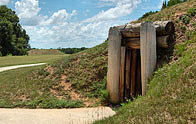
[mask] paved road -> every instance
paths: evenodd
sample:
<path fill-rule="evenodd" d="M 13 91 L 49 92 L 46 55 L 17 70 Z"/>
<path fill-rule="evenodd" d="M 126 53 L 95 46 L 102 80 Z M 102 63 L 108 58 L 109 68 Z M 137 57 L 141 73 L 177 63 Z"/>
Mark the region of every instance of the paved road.
<path fill-rule="evenodd" d="M 34 66 L 43 65 L 47 63 L 39 63 L 37 64 L 32 64 L 22 65 L 10 66 L 6 67 L 2 67 L 0 68 L 0 72 L 7 71 L 8 70 L 20 68 L 25 67 L 30 67 Z"/>
<path fill-rule="evenodd" d="M 93 123 L 93 121 L 102 119 L 106 117 L 113 116 L 115 113 L 111 108 L 107 107 L 100 107 L 96 108 L 86 108 L 66 109 L 0 109 L 0 124 L 88 124 Z"/>

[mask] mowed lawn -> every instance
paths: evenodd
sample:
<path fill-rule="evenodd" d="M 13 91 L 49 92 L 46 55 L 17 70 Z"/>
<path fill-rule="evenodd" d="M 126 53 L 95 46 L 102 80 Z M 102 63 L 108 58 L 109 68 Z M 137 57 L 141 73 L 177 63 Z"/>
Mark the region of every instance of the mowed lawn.
<path fill-rule="evenodd" d="M 67 93 L 61 88 L 58 93 L 62 95 L 62 99 L 57 98 L 51 91 L 52 91 L 53 87 L 59 85 L 51 79 L 49 78 L 44 79 L 39 76 L 42 75 L 48 75 L 48 73 L 43 69 L 48 65 L 42 65 L 40 66 L 21 68 L 0 72 L 0 108 L 54 108 L 62 108 L 79 107 L 83 106 L 82 102 L 77 100 L 72 100 L 68 99 L 69 95 L 68 93 Z M 5 66 L 22 64 L 35 63 L 43 62 L 52 63 L 66 57 L 67 55 L 45 55 L 43 56 L 22 56 L 14 57 L 16 56 L 6 57 L 1 57 L 0 60 L 0 66 Z"/>
<path fill-rule="evenodd" d="M 47 55 L 31 56 L 12 56 L 0 57 L 0 67 L 3 67 L 17 65 L 29 64 L 42 63 L 49 63 L 53 62 L 57 60 L 65 57 L 69 55 L 63 54 L 65 55 Z"/>
<path fill-rule="evenodd" d="M 52 80 L 41 80 L 36 77 L 33 73 L 37 71 L 40 73 L 45 73 L 41 70 L 47 65 L 41 65 L 43 66 L 38 66 L 25 68 L 21 68 L 12 70 L 5 71 L 0 73 L 0 89 L 1 87 L 0 94 L 0 108 L 62 108 L 79 107 L 83 105 L 81 101 L 71 101 L 66 98 L 66 95 L 63 95 L 63 99 L 60 100 L 51 93 L 51 87 L 56 86 Z M 68 94 L 63 92 L 64 91 L 62 89 L 61 94 Z"/>

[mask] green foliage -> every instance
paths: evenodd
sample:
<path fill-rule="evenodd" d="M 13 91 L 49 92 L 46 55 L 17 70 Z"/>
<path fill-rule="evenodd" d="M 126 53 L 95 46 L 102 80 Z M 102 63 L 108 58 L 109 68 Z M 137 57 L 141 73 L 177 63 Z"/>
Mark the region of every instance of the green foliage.
<path fill-rule="evenodd" d="M 188 15 L 191 16 L 195 16 L 196 14 L 196 7 L 194 8 L 192 8 L 187 11 Z"/>
<path fill-rule="evenodd" d="M 49 71 L 43 70 L 42 69 L 38 71 L 38 74 L 41 76 L 45 76 L 45 77 L 49 75 L 51 73 L 47 72 Z"/>
<path fill-rule="evenodd" d="M 175 51 L 178 56 L 182 56 L 185 50 L 186 51 L 187 50 L 187 46 L 188 46 L 193 43 L 196 42 L 196 31 L 191 31 L 187 30 L 185 33 L 187 40 L 184 42 L 180 44 L 177 44 L 175 47 Z"/>
<path fill-rule="evenodd" d="M 72 54 L 80 52 L 87 49 L 88 48 L 83 47 L 81 48 L 59 48 L 57 49 L 66 54 Z"/>
<path fill-rule="evenodd" d="M 180 25 L 180 29 L 184 30 L 185 32 L 186 30 L 186 26 L 182 25 L 181 27 Z"/>
<path fill-rule="evenodd" d="M 67 100 L 62 99 L 64 100 L 59 100 L 59 99 L 54 97 L 54 98 L 43 99 L 45 100 L 41 102 L 40 105 L 41 108 L 75 108 L 84 106 L 82 101 L 77 101 L 79 100 L 75 101 Z"/>
<path fill-rule="evenodd" d="M 0 21 L 0 33 L 1 31 L 0 36 L 0 44 L 1 48 L 0 50 L 3 56 L 4 55 L 8 55 L 6 54 L 11 53 L 12 49 L 13 49 L 11 44 L 12 40 L 12 38 L 13 28 L 11 23 L 7 21 Z"/>
<path fill-rule="evenodd" d="M 189 16 L 185 15 L 184 14 L 181 18 L 182 22 L 186 24 L 189 24 L 191 19 Z"/>
<path fill-rule="evenodd" d="M 146 13 L 141 17 L 138 19 L 143 19 L 158 12 L 159 11 L 152 12 L 154 11 L 151 11 Z"/>
<path fill-rule="evenodd" d="M 167 1 L 166 0 L 163 2 L 162 9 L 168 8 L 167 7 Z"/>
<path fill-rule="evenodd" d="M 184 2 L 188 1 L 186 0 L 170 0 L 167 2 L 166 0 L 163 2 L 162 9 L 164 9 L 171 6 Z"/>
<path fill-rule="evenodd" d="M 26 55 L 27 53 L 27 51 L 30 47 L 29 43 L 28 45 L 29 40 L 29 36 L 27 35 L 25 30 L 23 29 L 19 23 L 19 19 L 15 13 L 15 12 L 10 9 L 9 9 L 5 6 L 0 6 L 0 50 L 3 56 L 5 56 L 9 54 L 16 55 Z"/>
<path fill-rule="evenodd" d="M 169 0 L 167 6 L 171 6 L 175 5 L 179 3 L 180 3 L 184 2 L 181 0 Z"/>
<path fill-rule="evenodd" d="M 100 95 L 101 93 L 101 97 L 100 98 L 102 103 L 104 104 L 109 103 L 109 92 L 106 90 L 101 90 Z"/>

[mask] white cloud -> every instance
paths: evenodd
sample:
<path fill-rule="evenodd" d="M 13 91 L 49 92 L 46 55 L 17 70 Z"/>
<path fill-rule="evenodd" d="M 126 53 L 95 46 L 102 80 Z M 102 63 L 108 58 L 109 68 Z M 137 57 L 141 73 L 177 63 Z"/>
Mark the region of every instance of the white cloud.
<path fill-rule="evenodd" d="M 117 5 L 113 8 L 110 8 L 110 9 L 106 11 L 102 11 L 96 15 L 91 18 L 90 18 L 84 21 L 88 22 L 101 21 L 112 20 L 117 19 L 121 17 L 129 15 L 133 10 L 134 9 L 137 7 L 137 3 L 138 4 L 142 1 L 140 0 L 122 0 L 124 1 L 118 0 L 103 0 L 107 2 L 108 1 L 110 1 L 116 4 Z"/>
<path fill-rule="evenodd" d="M 37 0 L 20 0 L 22 1 L 18 1 L 15 3 L 15 7 L 19 17 L 24 18 L 31 18 L 33 16 L 37 16 L 41 9 L 40 7 L 39 9 L 39 1 Z"/>
<path fill-rule="evenodd" d="M 22 1 L 17 1 L 15 4 L 15 6 L 16 12 L 19 17 L 21 22 L 22 22 L 23 25 L 34 25 L 32 26 L 39 25 L 43 20 L 44 19 L 48 18 L 46 17 L 48 16 L 44 16 L 44 17 L 40 15 L 39 14 L 39 13 L 41 9 L 40 7 L 39 9 L 39 1 L 37 0 L 20 0 Z"/>
<path fill-rule="evenodd" d="M 50 18 L 43 23 L 44 24 L 48 25 L 52 24 L 56 24 L 60 25 L 68 23 L 66 21 L 70 19 L 71 19 L 71 17 L 77 14 L 76 10 L 73 10 L 72 13 L 68 14 L 70 13 L 66 13 L 68 12 L 64 9 L 60 10 L 59 11 L 54 13 Z"/>
<path fill-rule="evenodd" d="M 76 15 L 76 10 L 73 10 L 72 13 L 69 14 L 65 9 L 59 10 L 59 11 L 54 13 L 50 18 L 48 16 L 44 16 L 40 14 L 41 8 L 39 6 L 39 0 L 20 0 L 22 1 L 17 1 L 15 4 L 16 13 L 17 13 L 20 19 L 22 24 L 28 26 L 33 26 L 48 25 L 52 24 L 54 25 L 58 24 L 58 25 L 66 23 L 66 21 L 72 17 L 72 16 Z"/>
<path fill-rule="evenodd" d="M 8 5 L 11 1 L 12 0 L 0 0 L 0 5 Z"/>
<path fill-rule="evenodd" d="M 67 47 L 80 47 L 84 46 L 87 47 L 91 47 L 101 43 L 107 39 L 108 31 L 111 26 L 123 24 L 128 22 L 126 20 L 122 20 L 120 18 L 128 15 L 132 13 L 133 9 L 135 9 L 140 2 L 141 4 L 141 0 L 99 0 L 104 3 L 113 3 L 113 7 L 105 11 L 101 11 L 97 14 L 92 17 L 79 22 L 71 22 L 71 18 L 77 14 L 77 13 L 74 9 L 70 14 L 64 9 L 58 11 L 53 13 L 51 17 L 40 15 L 39 0 L 22 0 L 15 3 L 16 11 L 22 21 L 22 24 L 25 25 L 24 27 L 31 38 L 30 44 L 34 47 L 44 48 Z M 32 15 L 30 16 L 24 16 L 26 15 Z"/>

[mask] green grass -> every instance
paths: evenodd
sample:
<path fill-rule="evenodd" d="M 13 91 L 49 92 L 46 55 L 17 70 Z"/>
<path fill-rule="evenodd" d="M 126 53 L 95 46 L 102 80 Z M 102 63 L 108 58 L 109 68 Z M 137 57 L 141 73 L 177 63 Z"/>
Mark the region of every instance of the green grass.
<path fill-rule="evenodd" d="M 44 66 L 17 69 L 4 72 L 0 73 L 0 86 L 3 90 L 0 91 L 0 107 L 7 107 L 12 108 L 16 107 L 25 108 L 67 108 L 72 107 L 95 106 L 100 105 L 101 102 L 105 102 L 108 96 L 108 92 L 103 89 L 106 89 L 106 80 L 105 76 L 107 71 L 107 42 L 103 43 L 103 44 L 76 54 L 64 58 L 57 61 L 52 64 Z M 66 78 L 62 80 L 62 76 L 66 76 Z M 35 55 L 31 57 L 36 57 Z"/>
<path fill-rule="evenodd" d="M 57 76 L 65 75 L 67 76 L 66 81 L 72 84 L 72 87 L 78 91 L 76 92 L 82 93 L 86 96 L 91 97 L 98 97 L 102 94 L 100 92 L 106 88 L 106 76 L 105 78 L 107 71 L 107 58 L 108 60 L 107 53 L 107 42 L 92 48 L 79 53 L 72 56 L 70 56 L 52 65 L 52 66 L 55 70 L 54 74 L 55 73 Z"/>
<path fill-rule="evenodd" d="M 69 56 L 67 55 L 63 54 L 65 55 L 50 55 L 34 56 L 12 56 L 0 57 L 0 67 L 10 66 L 15 65 L 30 64 L 37 63 L 44 63 L 53 62 L 64 57 Z"/>
<path fill-rule="evenodd" d="M 177 60 L 179 61 L 174 62 L 170 65 L 164 65 L 163 68 L 158 69 L 155 73 L 149 84 L 148 89 L 147 95 L 134 100 L 127 103 L 123 103 L 121 108 L 117 112 L 115 116 L 108 118 L 104 120 L 95 122 L 95 124 L 129 124 L 127 123 L 134 124 L 150 124 L 154 123 L 159 124 L 165 123 L 169 124 L 178 123 L 184 124 L 189 123 L 196 123 L 196 34 L 194 42 L 195 43 L 191 43 L 192 47 L 182 52 L 182 56 Z"/>
<path fill-rule="evenodd" d="M 169 124 L 178 123 L 182 124 L 191 123 L 196 123 L 196 26 L 195 22 L 196 18 L 195 13 L 196 1 L 191 1 L 176 5 L 172 7 L 165 9 L 158 13 L 137 21 L 135 22 L 140 22 L 146 20 L 156 21 L 159 20 L 172 20 L 175 24 L 176 29 L 175 36 L 176 34 L 175 44 L 172 55 L 167 57 L 169 57 L 169 61 L 165 61 L 165 64 L 161 66 L 157 70 L 154 75 L 149 82 L 147 96 L 139 97 L 133 101 L 129 101 L 126 103 L 122 103 L 122 107 L 118 110 L 116 115 L 107 119 L 95 122 L 95 124 L 132 124 L 161 124 L 165 123 Z M 175 12 L 187 12 L 182 19 L 175 16 Z M 169 48 L 165 50 L 170 50 Z"/>
<path fill-rule="evenodd" d="M 170 7 L 139 21 L 136 22 L 140 22 L 146 20 L 154 21 L 161 20 L 172 20 L 175 24 L 176 31 L 175 33 L 176 37 L 173 48 L 165 49 L 158 53 L 158 62 L 161 62 L 161 68 L 157 70 L 151 81 L 149 88 L 148 95 L 144 97 L 140 97 L 134 101 L 131 101 L 127 104 L 124 103 L 121 109 L 119 110 L 117 115 L 104 121 L 96 122 L 99 123 L 151 123 L 161 123 L 161 121 L 170 122 L 177 121 L 182 122 L 188 118 L 190 121 L 194 121 L 194 113 L 192 109 L 195 102 L 195 84 L 193 84 L 195 81 L 195 67 L 193 63 L 195 62 L 195 37 L 194 32 L 195 24 L 195 16 L 192 16 L 195 11 L 194 8 L 188 13 L 189 19 L 185 21 L 175 16 L 175 12 L 186 12 L 190 9 L 196 6 L 196 1 L 190 1 Z M 95 106 L 107 103 L 108 97 L 108 93 L 106 90 L 106 78 L 108 54 L 107 42 L 104 43 L 95 47 L 67 57 L 47 66 L 36 67 L 28 72 L 26 69 L 13 72 L 11 75 L 16 75 L 21 73 L 21 76 L 16 76 L 13 81 L 5 71 L 0 79 L 4 79 L 0 85 L 3 90 L 0 92 L 1 100 L 1 107 L 15 107 L 38 108 L 63 108 L 70 107 Z M 74 94 L 80 96 L 75 98 Z M 90 105 L 86 105 L 86 103 L 90 103 Z M 161 52 L 164 56 L 160 55 Z M 89 102 L 93 100 L 95 102 Z"/>
<path fill-rule="evenodd" d="M 138 22 L 149 21 L 154 21 L 161 20 L 159 21 L 171 20 L 175 22 L 178 20 L 175 20 L 175 16 L 176 12 L 178 13 L 183 12 L 187 12 L 187 10 L 189 10 L 188 13 L 190 15 L 194 15 L 195 11 L 195 9 L 196 1 L 194 0 L 190 0 L 190 1 L 182 3 L 169 7 L 166 7 L 168 8 L 162 10 L 159 12 L 149 16 L 145 18 L 140 19 L 136 21 L 134 21 L 134 23 Z"/>
<path fill-rule="evenodd" d="M 0 103 L 0 107 L 7 108 L 13 108 L 17 107 L 24 108 L 68 108 L 81 107 L 83 106 L 83 102 L 79 100 L 71 100 L 69 97 L 69 92 L 65 91 L 52 80 L 48 79 L 43 80 L 32 73 L 33 72 L 40 72 L 45 73 L 47 72 L 42 72 L 42 69 L 46 66 L 36 66 L 38 67 L 23 68 L 7 71 L 0 73 Z M 56 88 L 59 92 L 55 94 L 51 91 L 55 89 Z"/>

